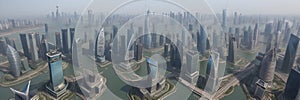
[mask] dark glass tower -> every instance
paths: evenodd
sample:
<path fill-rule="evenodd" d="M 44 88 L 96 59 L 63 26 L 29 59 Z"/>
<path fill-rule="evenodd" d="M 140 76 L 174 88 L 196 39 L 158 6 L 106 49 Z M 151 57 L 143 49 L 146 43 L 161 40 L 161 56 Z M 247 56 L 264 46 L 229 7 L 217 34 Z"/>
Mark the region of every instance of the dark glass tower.
<path fill-rule="evenodd" d="M 300 73 L 299 71 L 295 69 L 291 69 L 286 85 L 283 95 L 285 99 L 286 100 L 298 100 L 296 99 L 300 88 Z"/>
<path fill-rule="evenodd" d="M 69 52 L 68 39 L 68 31 L 69 30 L 65 29 L 60 30 L 62 31 L 62 49 L 64 50 L 62 50 L 64 54 L 68 54 Z"/>
<path fill-rule="evenodd" d="M 27 41 L 26 34 L 20 34 L 20 37 L 22 46 L 24 53 L 25 56 L 29 59 L 30 59 L 30 56 L 29 49 Z"/>
<path fill-rule="evenodd" d="M 71 50 L 73 46 L 74 45 L 72 45 L 74 41 L 75 29 L 76 28 L 71 28 L 69 29 L 70 35 L 70 49 L 72 53 L 72 50 Z"/>
<path fill-rule="evenodd" d="M 283 61 L 283 63 L 281 67 L 281 70 L 285 73 L 289 73 L 294 63 L 296 54 L 298 48 L 299 42 L 299 37 L 298 37 L 293 34 L 291 34 L 290 37 L 290 39 L 287 46 L 285 54 Z"/>
<path fill-rule="evenodd" d="M 62 51 L 62 46 L 60 33 L 58 32 L 55 33 L 56 41 L 56 48 L 58 51 Z"/>
<path fill-rule="evenodd" d="M 63 94 L 66 90 L 66 88 L 68 84 L 64 79 L 62 65 L 62 56 L 60 52 L 56 51 L 51 51 L 47 53 L 48 61 L 49 70 L 50 78 L 50 82 L 46 86 L 47 89 L 50 94 L 51 95 L 57 98 L 58 97 Z"/>

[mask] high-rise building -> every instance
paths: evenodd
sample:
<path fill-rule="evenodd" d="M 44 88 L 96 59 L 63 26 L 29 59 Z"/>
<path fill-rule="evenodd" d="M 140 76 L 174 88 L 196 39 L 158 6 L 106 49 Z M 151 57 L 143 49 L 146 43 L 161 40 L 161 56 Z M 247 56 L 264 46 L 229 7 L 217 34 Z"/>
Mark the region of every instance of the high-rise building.
<path fill-rule="evenodd" d="M 45 35 L 42 35 L 41 45 L 40 52 L 41 57 L 43 60 L 47 60 L 47 58 L 46 54 L 49 50 L 48 42 Z"/>
<path fill-rule="evenodd" d="M 230 63 L 234 63 L 235 54 L 234 53 L 234 45 L 235 37 L 234 39 L 233 34 L 230 34 L 229 40 L 229 44 L 228 51 L 229 53 L 227 57 L 227 61 L 232 62 Z"/>
<path fill-rule="evenodd" d="M 298 37 L 293 34 L 291 34 L 290 37 L 290 39 L 287 46 L 285 54 L 283 61 L 283 63 L 281 67 L 281 71 L 285 73 L 289 73 L 294 63 L 296 54 L 297 52 L 298 47 L 299 43 L 299 37 Z"/>
<path fill-rule="evenodd" d="M 164 46 L 164 55 L 162 56 L 167 57 L 169 56 L 169 44 L 167 42 Z"/>
<path fill-rule="evenodd" d="M 75 28 L 71 28 L 69 29 L 70 35 L 70 50 L 72 53 L 72 49 L 74 40 L 75 31 Z"/>
<path fill-rule="evenodd" d="M 29 81 L 25 86 L 22 91 L 18 91 L 12 88 L 9 89 L 15 94 L 15 100 L 30 100 L 29 89 L 30 91 L 30 85 L 31 81 Z"/>
<path fill-rule="evenodd" d="M 148 87 L 147 89 L 151 95 L 152 94 L 156 92 L 155 91 L 159 90 L 159 89 L 164 87 L 165 83 L 165 81 L 166 81 L 164 77 L 160 71 L 162 70 L 159 70 L 165 66 L 163 65 L 166 65 L 165 59 L 164 61 L 163 58 L 159 58 L 155 56 L 152 58 L 146 58 L 147 64 L 147 72 L 149 76 L 148 77 L 149 82 L 151 87 Z"/>
<path fill-rule="evenodd" d="M 203 55 L 204 54 L 206 50 L 206 46 L 207 36 L 205 31 L 203 27 L 204 26 L 200 26 L 200 32 L 201 33 L 197 32 L 197 48 L 199 52 Z"/>
<path fill-rule="evenodd" d="M 18 53 L 14 48 L 9 45 L 7 45 L 7 47 L 6 54 L 10 65 L 9 69 L 10 67 L 10 71 L 11 71 L 13 76 L 16 77 L 20 76 L 20 67 L 21 67 L 19 54 Z"/>
<path fill-rule="evenodd" d="M 1 54 L 6 55 L 6 46 L 7 44 L 5 40 L 1 37 L 0 38 L 0 53 L 3 53 Z M 22 41 L 22 40 L 21 39 L 21 41 Z M 23 44 L 23 43 L 22 42 L 22 44 Z"/>
<path fill-rule="evenodd" d="M 206 85 L 204 90 L 207 91 L 207 92 L 212 94 L 213 93 L 218 89 L 221 82 L 220 83 L 219 74 L 219 65 L 218 67 L 219 63 L 219 53 L 213 51 L 212 53 L 211 51 L 211 54 L 208 60 L 206 72 Z"/>
<path fill-rule="evenodd" d="M 68 31 L 69 30 L 65 29 L 60 30 L 62 31 L 62 50 L 64 54 L 68 54 L 69 52 L 69 48 L 68 43 L 69 45 L 68 38 Z"/>
<path fill-rule="evenodd" d="M 186 65 L 187 65 L 186 70 L 185 77 L 186 75 L 186 80 L 192 84 L 195 85 L 197 84 L 197 82 L 199 74 L 199 53 L 196 51 L 191 50 L 187 52 L 186 57 Z"/>
<path fill-rule="evenodd" d="M 82 47 L 81 49 L 82 42 L 80 38 L 76 38 L 78 39 L 75 39 L 74 44 L 72 51 L 72 58 L 73 66 L 76 67 L 80 67 L 79 62 L 80 57 L 82 57 Z"/>
<path fill-rule="evenodd" d="M 226 9 L 223 9 L 222 16 L 222 27 L 225 28 L 226 28 L 227 21 L 225 20 L 227 20 Z"/>
<path fill-rule="evenodd" d="M 289 77 L 288 77 L 285 89 L 283 94 L 284 100 L 299 100 L 300 98 L 299 92 L 300 88 L 300 74 L 299 70 L 293 68 L 293 70 L 292 68 L 289 74 Z"/>
<path fill-rule="evenodd" d="M 237 48 L 239 48 L 240 44 L 240 30 L 241 29 L 237 28 L 235 30 L 235 39 L 237 43 Z"/>
<path fill-rule="evenodd" d="M 48 31 L 48 24 L 45 24 L 44 27 L 45 27 L 45 31 L 46 37 L 49 37 L 48 34 L 49 36 Z"/>
<path fill-rule="evenodd" d="M 254 95 L 255 97 L 261 99 L 259 100 L 264 100 L 265 95 L 267 86 L 268 86 L 268 83 L 264 82 L 263 80 L 259 79 L 256 83 L 256 87 L 254 93 Z"/>
<path fill-rule="evenodd" d="M 276 48 L 272 49 L 265 53 L 261 63 L 260 71 L 259 76 L 260 80 L 261 78 L 264 82 L 268 83 L 271 83 L 273 81 L 275 70 L 276 64 L 275 66 L 276 62 L 276 53 L 275 49 Z"/>
<path fill-rule="evenodd" d="M 253 46 L 252 46 L 254 49 L 257 44 L 259 35 L 259 27 L 258 23 L 256 23 L 254 28 L 253 39 L 252 38 L 253 42 Z"/>
<path fill-rule="evenodd" d="M 34 62 L 38 60 L 38 50 L 36 41 L 35 34 L 34 33 L 30 33 L 29 35 L 28 33 L 29 38 L 30 48 L 31 53 L 30 54 L 30 60 Z"/>
<path fill-rule="evenodd" d="M 64 80 L 62 65 L 62 54 L 60 52 L 56 51 L 51 51 L 47 53 L 48 61 L 49 71 L 50 77 L 50 81 L 46 86 L 47 91 L 48 89 L 49 94 L 56 98 L 57 98 L 63 94 L 64 93 L 65 93 L 68 83 Z"/>
<path fill-rule="evenodd" d="M 140 43 L 136 43 L 135 46 L 136 46 L 134 52 L 134 54 L 135 58 L 134 56 L 135 61 L 140 61 L 142 58 L 142 50 L 143 48 L 141 44 Z"/>
<path fill-rule="evenodd" d="M 92 72 L 94 71 L 86 70 L 85 68 L 84 73 L 85 74 L 82 74 L 83 77 L 77 80 L 79 81 L 76 81 L 82 83 L 79 86 L 81 90 L 85 97 L 87 97 L 87 99 L 97 99 L 98 95 L 100 94 L 100 95 L 104 92 L 105 86 L 105 81 L 106 81 L 104 77 L 98 73 Z"/>
<path fill-rule="evenodd" d="M 26 34 L 20 34 L 20 37 L 22 46 L 24 53 L 25 57 L 26 56 L 29 60 L 30 58 L 29 48 L 26 36 Z M 1 42 L 1 41 L 0 40 L 0 42 Z"/>
<path fill-rule="evenodd" d="M 105 60 L 105 54 L 104 56 L 105 50 L 105 37 L 104 28 L 102 28 L 99 33 L 96 39 L 96 45 L 95 50 L 96 48 L 95 52 L 96 50 L 96 57 L 97 61 L 102 62 L 106 61 Z M 125 42 L 124 40 L 123 42 Z"/>
<path fill-rule="evenodd" d="M 62 48 L 61 37 L 59 32 L 55 32 L 56 42 L 56 49 L 61 52 L 62 52 Z"/>
<path fill-rule="evenodd" d="M 266 23 L 265 30 L 264 34 L 267 34 L 268 35 L 272 33 L 273 28 L 273 24 L 272 23 L 268 23 L 267 25 Z"/>

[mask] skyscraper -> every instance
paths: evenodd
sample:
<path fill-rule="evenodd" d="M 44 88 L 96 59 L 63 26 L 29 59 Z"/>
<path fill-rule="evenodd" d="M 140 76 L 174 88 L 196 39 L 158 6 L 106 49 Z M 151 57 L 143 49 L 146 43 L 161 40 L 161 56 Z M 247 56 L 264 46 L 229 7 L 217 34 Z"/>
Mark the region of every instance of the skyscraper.
<path fill-rule="evenodd" d="M 235 54 L 234 53 L 234 45 L 235 37 L 234 39 L 233 34 L 230 34 L 229 40 L 229 44 L 228 51 L 229 53 L 227 57 L 227 61 L 232 62 L 230 63 L 234 63 Z"/>
<path fill-rule="evenodd" d="M 47 60 L 47 58 L 46 54 L 49 50 L 48 42 L 45 35 L 42 36 L 41 45 L 40 51 L 41 55 L 40 53 L 42 59 L 45 60 Z"/>
<path fill-rule="evenodd" d="M 235 30 L 235 39 L 237 43 L 237 48 L 239 48 L 240 44 L 240 30 L 241 29 L 237 28 Z"/>
<path fill-rule="evenodd" d="M 80 38 L 76 38 L 78 39 L 75 39 L 74 44 L 72 51 L 72 58 L 73 66 L 76 67 L 80 67 L 79 60 L 81 56 L 82 58 L 82 46 L 81 48 L 82 42 Z"/>
<path fill-rule="evenodd" d="M 62 52 L 62 48 L 61 37 L 59 32 L 55 32 L 56 42 L 56 49 L 61 52 Z"/>
<path fill-rule="evenodd" d="M 299 96 L 298 93 L 299 95 L 300 85 L 300 74 L 299 70 L 295 69 L 291 69 L 286 85 L 283 95 L 283 96 L 285 99 L 286 100 L 299 100 Z"/>
<path fill-rule="evenodd" d="M 70 35 L 70 49 L 72 53 L 72 49 L 74 40 L 75 31 L 75 28 L 71 28 L 69 29 Z"/>
<path fill-rule="evenodd" d="M 62 31 L 62 50 L 64 54 L 68 54 L 69 52 L 69 48 L 68 43 L 69 45 L 68 38 L 68 31 L 69 30 L 65 29 L 60 30 Z"/>
<path fill-rule="evenodd" d="M 207 36 L 205 31 L 203 27 L 204 26 L 200 26 L 200 32 L 201 33 L 197 32 L 197 48 L 199 52 L 203 55 L 204 54 L 206 50 L 206 46 Z"/>
<path fill-rule="evenodd" d="M 30 100 L 29 94 L 30 86 L 31 81 L 29 81 L 25 86 L 22 91 L 18 91 L 12 88 L 9 89 L 15 94 L 15 100 Z"/>
<path fill-rule="evenodd" d="M 30 59 L 29 47 L 27 41 L 26 34 L 20 34 L 20 37 L 22 46 L 24 53 L 25 56 L 29 59 Z"/>
<path fill-rule="evenodd" d="M 104 28 L 102 28 L 99 33 L 96 39 L 96 48 L 95 46 L 96 51 L 95 49 L 96 53 L 97 61 L 102 62 L 106 61 L 105 60 L 105 54 L 104 56 L 105 50 L 105 37 Z M 123 42 L 125 42 L 124 40 Z"/>
<path fill-rule="evenodd" d="M 142 45 L 139 43 L 137 43 L 135 44 L 136 48 L 135 46 L 134 56 L 136 57 L 134 57 L 135 61 L 140 61 L 142 58 Z"/>
<path fill-rule="evenodd" d="M 218 64 L 219 66 L 219 53 L 213 51 L 212 53 L 211 51 L 211 54 L 208 60 L 206 72 L 206 85 L 204 90 L 205 90 L 210 93 L 213 93 L 219 88 L 220 82 L 218 70 L 219 68 Z"/>
<path fill-rule="evenodd" d="M 29 38 L 30 48 L 31 53 L 30 54 L 30 60 L 34 62 L 38 60 L 38 50 L 36 41 L 35 34 L 34 33 L 30 33 L 29 35 L 28 33 Z"/>
<path fill-rule="evenodd" d="M 225 28 L 226 28 L 227 21 L 225 20 L 227 20 L 226 9 L 223 9 L 222 18 L 222 27 Z"/>
<path fill-rule="evenodd" d="M 9 45 L 7 45 L 7 48 L 6 53 L 9 63 L 10 67 L 9 67 L 11 72 L 14 77 L 16 77 L 20 76 L 20 67 L 21 67 L 19 54 L 18 53 L 14 48 Z"/>
<path fill-rule="evenodd" d="M 6 42 L 3 38 L 4 37 L 0 37 L 0 53 L 3 53 L 1 54 L 6 55 L 6 47 L 7 43 Z"/>
<path fill-rule="evenodd" d="M 273 49 L 272 49 L 265 53 L 265 54 L 261 63 L 260 71 L 259 76 L 259 78 L 263 80 L 263 81 L 267 83 L 271 83 L 273 81 L 275 70 L 276 56 L 276 52 L 274 47 Z"/>
<path fill-rule="evenodd" d="M 149 82 L 151 86 L 146 89 L 150 92 L 150 94 L 156 93 L 154 92 L 164 87 L 165 83 L 166 79 L 165 81 L 164 75 L 161 74 L 163 74 L 161 69 L 166 67 L 165 64 L 166 66 L 166 62 L 164 59 L 160 57 L 154 56 L 155 57 L 147 58 L 146 57 L 147 65 L 147 72 L 149 76 L 148 77 Z"/>
<path fill-rule="evenodd" d="M 285 73 L 289 73 L 294 63 L 296 54 L 297 52 L 298 47 L 299 43 L 299 37 L 298 37 L 293 34 L 291 34 L 290 37 L 290 39 L 287 46 L 285 54 L 283 61 L 283 63 L 281 67 L 281 70 Z"/>
<path fill-rule="evenodd" d="M 63 94 L 66 90 L 68 84 L 64 79 L 62 65 L 62 56 L 60 52 L 56 51 L 51 51 L 47 53 L 48 61 L 49 71 L 50 77 L 50 81 L 46 86 L 47 89 L 50 94 L 51 95 L 57 98 L 58 97 Z"/>
<path fill-rule="evenodd" d="M 45 27 L 45 31 L 46 37 L 50 37 L 48 35 L 48 24 L 45 24 L 44 27 Z"/>
<path fill-rule="evenodd" d="M 254 49 L 257 44 L 258 39 L 259 35 L 259 27 L 258 23 L 256 23 L 254 28 L 253 39 L 253 46 L 252 46 Z"/>
<path fill-rule="evenodd" d="M 189 50 L 186 55 L 186 66 L 187 64 L 186 71 L 186 80 L 191 83 L 191 84 L 196 85 L 199 74 L 199 53 L 197 51 Z"/>

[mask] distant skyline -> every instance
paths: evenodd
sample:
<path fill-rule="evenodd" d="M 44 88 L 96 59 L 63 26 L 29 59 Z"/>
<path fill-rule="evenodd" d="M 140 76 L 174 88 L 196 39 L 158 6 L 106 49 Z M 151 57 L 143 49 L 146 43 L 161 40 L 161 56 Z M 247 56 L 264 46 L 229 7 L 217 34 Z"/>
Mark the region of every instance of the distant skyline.
<path fill-rule="evenodd" d="M 90 2 L 92 3 L 93 7 L 91 7 L 92 11 L 94 7 L 101 7 L 101 9 L 96 9 L 95 12 L 108 12 L 115 8 L 119 5 L 129 0 L 0 0 L 0 19 L 7 18 L 12 18 L 26 16 L 37 16 L 46 15 L 56 11 L 56 6 L 59 5 L 60 11 L 74 14 L 75 10 L 79 15 L 83 11 L 88 7 Z M 178 3 L 189 9 L 192 12 L 205 12 L 198 8 L 206 2 L 208 3 L 215 13 L 221 13 L 223 8 L 227 10 L 229 16 L 233 15 L 233 12 L 238 12 L 244 15 L 259 15 L 257 14 L 264 15 L 300 15 L 298 9 L 300 9 L 300 0 L 168 0 L 173 1 Z M 160 9 L 159 7 L 155 9 Z"/>

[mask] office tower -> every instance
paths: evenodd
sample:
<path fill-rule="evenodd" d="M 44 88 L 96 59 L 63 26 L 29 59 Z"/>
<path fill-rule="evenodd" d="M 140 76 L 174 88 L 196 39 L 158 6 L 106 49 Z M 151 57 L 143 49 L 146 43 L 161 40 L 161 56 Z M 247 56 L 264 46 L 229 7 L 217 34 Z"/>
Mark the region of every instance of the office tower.
<path fill-rule="evenodd" d="M 30 58 L 29 47 L 27 41 L 26 34 L 20 34 L 20 36 L 22 47 L 24 52 L 25 58 L 26 56 L 29 60 Z M 1 41 L 0 40 L 0 42 L 1 42 Z"/>
<path fill-rule="evenodd" d="M 293 34 L 291 34 L 290 37 L 290 39 L 287 46 L 284 58 L 283 63 L 281 67 L 281 71 L 285 73 L 289 73 L 294 63 L 296 54 L 297 52 L 299 41 L 299 37 L 298 37 Z"/>
<path fill-rule="evenodd" d="M 95 44 L 93 40 L 89 40 L 89 53 L 87 54 L 92 55 L 96 54 L 95 53 L 94 49 L 95 51 Z"/>
<path fill-rule="evenodd" d="M 82 93 L 86 98 L 90 100 L 94 100 L 97 99 L 98 96 L 104 92 L 105 86 L 105 81 L 106 81 L 104 77 L 98 73 L 92 71 L 87 69 L 84 69 L 82 75 L 81 75 L 82 77 L 76 82 L 81 83 L 79 86 Z"/>
<path fill-rule="evenodd" d="M 27 72 L 31 70 L 31 68 L 29 66 L 28 59 L 26 58 L 23 59 L 22 58 L 20 64 L 21 62 L 21 72 L 22 74 Z"/>
<path fill-rule="evenodd" d="M 283 43 L 286 43 L 289 37 L 289 34 L 291 34 L 291 28 L 288 22 L 286 22 L 285 29 L 283 35 Z"/>
<path fill-rule="evenodd" d="M 56 98 L 57 98 L 63 94 L 66 90 L 68 84 L 64 79 L 62 65 L 62 54 L 60 52 L 56 51 L 51 51 L 46 54 L 48 58 L 48 62 L 50 78 L 50 82 L 46 85 L 46 89 L 47 89 L 49 94 Z"/>
<path fill-rule="evenodd" d="M 227 20 L 226 9 L 223 9 L 222 18 L 222 27 L 225 28 L 226 28 L 227 21 L 225 20 Z"/>
<path fill-rule="evenodd" d="M 80 67 L 79 60 L 81 56 L 82 58 L 82 47 L 81 49 L 82 42 L 80 38 L 76 38 L 78 39 L 75 39 L 74 44 L 72 51 L 72 58 L 73 66 L 76 67 Z"/>
<path fill-rule="evenodd" d="M 68 54 L 69 52 L 68 39 L 68 31 L 69 30 L 65 29 L 60 30 L 62 31 L 62 50 L 63 54 Z"/>
<path fill-rule="evenodd" d="M 206 46 L 207 36 L 205 31 L 203 27 L 201 25 L 200 28 L 200 32 L 201 33 L 197 32 L 197 48 L 199 52 L 203 55 L 206 51 Z"/>
<path fill-rule="evenodd" d="M 275 49 L 272 49 L 270 50 L 264 54 L 263 60 L 262 60 L 260 69 L 259 78 L 263 80 L 263 81 L 267 83 L 271 83 L 273 81 L 275 70 L 276 64 L 275 66 L 276 62 L 276 53 Z"/>
<path fill-rule="evenodd" d="M 249 50 L 250 48 L 250 50 L 254 48 L 253 45 L 254 47 L 254 42 L 253 31 L 250 25 L 248 28 L 248 36 L 249 40 L 248 38 L 248 45 L 247 43 Z"/>
<path fill-rule="evenodd" d="M 142 52 L 143 48 L 142 45 L 140 43 L 136 43 L 135 46 L 137 46 L 133 49 L 135 49 L 134 54 L 135 58 L 134 56 L 135 61 L 140 61 L 142 58 L 143 53 L 142 55 L 143 50 Z"/>
<path fill-rule="evenodd" d="M 297 36 L 300 36 L 300 26 L 298 27 Z"/>
<path fill-rule="evenodd" d="M 104 28 L 102 28 L 99 33 L 96 39 L 96 49 L 95 47 L 96 51 L 95 49 L 96 53 L 96 57 L 97 61 L 102 62 L 106 61 L 105 60 L 105 54 L 104 56 L 105 50 L 105 35 Z M 123 42 L 125 42 L 124 40 Z"/>
<path fill-rule="evenodd" d="M 275 44 L 274 45 L 276 49 L 279 49 L 280 42 L 280 38 L 282 33 L 279 31 L 278 30 L 275 34 Z"/>
<path fill-rule="evenodd" d="M 211 94 L 215 92 L 219 87 L 221 79 L 220 81 L 219 76 L 219 72 L 218 74 L 219 70 L 219 53 L 213 51 L 213 53 L 212 51 L 208 60 L 206 72 L 206 85 L 204 90 Z"/>
<path fill-rule="evenodd" d="M 15 94 L 15 100 L 30 100 L 29 92 L 30 88 L 30 85 L 31 81 L 29 81 L 25 86 L 22 91 L 18 91 L 12 88 L 9 89 Z"/>
<path fill-rule="evenodd" d="M 113 33 L 112 31 L 113 35 L 112 33 L 113 37 L 112 35 L 111 41 L 113 41 L 118 32 L 118 27 L 114 25 L 113 26 Z"/>
<path fill-rule="evenodd" d="M 0 53 L 3 53 L 1 54 L 6 55 L 6 47 L 7 43 L 6 42 L 3 38 L 4 37 L 0 37 Z"/>
<path fill-rule="evenodd" d="M 164 54 L 163 55 L 164 57 L 168 57 L 169 55 L 169 44 L 167 42 L 164 46 Z"/>
<path fill-rule="evenodd" d="M 146 58 L 147 64 L 148 82 L 149 80 L 148 84 L 149 83 L 151 87 L 148 87 L 147 89 L 151 95 L 152 94 L 156 92 L 156 91 L 164 87 L 165 83 L 166 79 L 165 81 L 164 75 L 162 75 L 163 73 L 161 72 L 163 67 L 164 68 L 165 68 L 166 62 L 163 58 L 155 56 L 154 57 L 148 58 L 148 57 Z"/>
<path fill-rule="evenodd" d="M 35 34 L 34 33 L 30 33 L 29 35 L 28 33 L 29 38 L 30 48 L 31 53 L 30 54 L 30 60 L 34 62 L 38 60 L 38 50 L 36 41 Z"/>
<path fill-rule="evenodd" d="M 252 46 L 254 49 L 257 44 L 258 39 L 259 35 L 259 27 L 258 23 L 256 23 L 254 28 L 253 39 L 253 44 L 252 42 L 253 46 Z"/>
<path fill-rule="evenodd" d="M 59 6 L 56 6 L 56 19 L 59 19 L 60 18 L 59 9 L 58 11 Z"/>
<path fill-rule="evenodd" d="M 227 61 L 232 62 L 230 63 L 234 63 L 235 54 L 234 53 L 234 45 L 235 37 L 234 39 L 233 34 L 230 34 L 229 43 L 228 51 L 229 53 L 227 57 Z"/>
<path fill-rule="evenodd" d="M 41 41 L 39 33 L 35 33 L 35 37 L 36 45 L 38 49 L 39 50 L 41 46 Z"/>
<path fill-rule="evenodd" d="M 59 32 L 55 32 L 56 44 L 56 50 L 61 51 L 62 53 L 62 48 L 61 37 Z"/>
<path fill-rule="evenodd" d="M 238 25 L 238 16 L 237 12 L 234 12 L 234 25 Z"/>
<path fill-rule="evenodd" d="M 46 54 L 49 50 L 48 42 L 45 35 L 42 36 L 41 45 L 40 51 L 41 55 L 40 53 L 42 59 L 45 60 L 47 60 L 47 58 Z"/>
<path fill-rule="evenodd" d="M 8 37 L 4 37 L 6 44 L 11 45 L 10 39 Z"/>
<path fill-rule="evenodd" d="M 198 52 L 193 50 L 189 50 L 186 54 L 186 74 L 185 72 L 186 79 L 187 81 L 194 85 L 198 84 L 197 83 L 198 78 L 199 74 L 199 54 Z"/>
<path fill-rule="evenodd" d="M 94 19 L 93 11 L 92 10 L 88 10 L 88 24 L 91 25 L 93 23 Z"/>
<path fill-rule="evenodd" d="M 155 33 L 151 33 L 151 39 L 152 37 L 151 42 L 151 47 L 156 48 L 158 47 L 157 36 L 157 34 Z"/>
<path fill-rule="evenodd" d="M 72 53 L 72 49 L 74 40 L 75 31 L 75 28 L 71 28 L 69 29 L 70 35 L 70 50 Z"/>
<path fill-rule="evenodd" d="M 293 68 L 293 69 L 290 70 L 289 76 L 287 80 L 286 86 L 284 91 L 283 96 L 285 99 L 283 100 L 299 100 L 300 96 L 299 94 L 300 86 L 300 74 L 299 70 Z"/>
<path fill-rule="evenodd" d="M 7 45 L 7 47 L 6 54 L 9 62 L 10 68 L 9 66 L 11 73 L 12 71 L 12 75 L 15 77 L 21 76 L 20 75 L 20 67 L 21 67 L 19 54 L 18 53 L 14 48 L 9 45 Z"/>
<path fill-rule="evenodd" d="M 144 44 L 142 44 L 146 47 L 144 48 L 150 49 L 151 47 L 151 36 L 149 32 L 149 28 L 148 30 L 149 26 L 149 23 L 150 25 L 149 20 L 150 11 L 148 9 L 146 16 L 145 15 L 144 27 L 144 31 L 143 36 L 144 34 L 144 38 L 143 41 L 144 39 Z"/>
<path fill-rule="evenodd" d="M 163 46 L 164 42 L 164 38 L 165 39 L 163 35 L 159 35 L 159 46 Z"/>
<path fill-rule="evenodd" d="M 267 23 L 265 27 L 265 31 L 264 34 L 268 35 L 272 33 L 273 28 L 273 24 L 271 23 Z"/>
<path fill-rule="evenodd" d="M 48 32 L 48 24 L 45 24 L 44 27 L 45 27 L 45 31 L 46 37 L 49 37 Z"/>
<path fill-rule="evenodd" d="M 237 48 L 239 48 L 240 44 L 240 29 L 239 28 L 235 28 L 235 40 L 237 43 Z"/>

